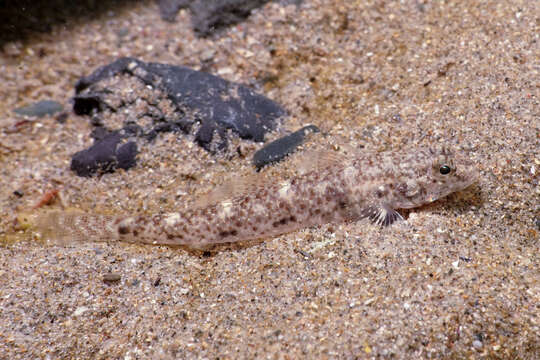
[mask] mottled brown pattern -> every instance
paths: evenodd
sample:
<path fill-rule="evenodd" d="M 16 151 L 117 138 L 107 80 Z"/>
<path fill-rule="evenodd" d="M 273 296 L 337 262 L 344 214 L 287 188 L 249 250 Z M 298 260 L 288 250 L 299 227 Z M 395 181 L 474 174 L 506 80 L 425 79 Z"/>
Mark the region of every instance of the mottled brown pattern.
<path fill-rule="evenodd" d="M 341 161 L 328 164 L 312 172 L 280 182 L 276 182 L 240 195 L 208 206 L 177 213 L 159 214 L 152 217 L 127 217 L 121 218 L 99 215 L 56 212 L 40 219 L 36 226 L 50 232 L 81 239 L 108 241 L 113 240 L 143 243 L 184 245 L 199 247 L 211 244 L 270 237 L 303 228 L 329 222 L 341 222 L 366 217 L 381 225 L 388 225 L 401 218 L 395 209 L 416 207 L 467 187 L 475 180 L 475 168 L 465 159 L 447 149 L 417 149 L 411 152 L 362 153 L 356 157 L 345 158 Z M 451 168 L 450 174 L 443 174 L 439 169 L 445 165 Z"/>

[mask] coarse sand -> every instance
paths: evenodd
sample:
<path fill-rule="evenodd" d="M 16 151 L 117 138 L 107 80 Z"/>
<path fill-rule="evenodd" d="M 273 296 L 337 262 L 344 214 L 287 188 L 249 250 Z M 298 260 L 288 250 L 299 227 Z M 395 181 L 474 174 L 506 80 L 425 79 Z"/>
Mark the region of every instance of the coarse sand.
<path fill-rule="evenodd" d="M 244 22 L 207 38 L 197 38 L 192 30 L 189 11 L 181 10 L 174 24 L 162 21 L 155 1 L 124 2 L 110 10 L 53 23 L 48 31 L 4 43 L 0 55 L 0 340 L 0 359 L 132 359 L 363 358 L 540 359 L 540 293 L 539 248 L 540 218 L 540 1 L 389 1 L 305 0 L 300 6 L 266 3 Z M 364 221 L 311 228 L 262 241 L 198 252 L 178 248 L 95 242 L 75 243 L 39 240 L 27 231 L 14 233 L 14 218 L 59 189 L 53 203 L 34 210 L 65 207 L 117 214 L 149 214 L 181 208 L 228 177 L 252 174 L 251 155 L 264 144 L 234 140 L 228 153 L 213 155 L 194 145 L 192 135 L 162 134 L 142 149 L 136 168 L 92 178 L 78 178 L 69 169 L 72 154 L 92 144 L 90 118 L 73 115 L 70 103 L 76 79 L 124 55 L 143 60 L 189 66 L 247 85 L 283 105 L 291 113 L 268 141 L 308 124 L 316 124 L 323 132 L 309 137 L 312 142 L 337 149 L 348 146 L 377 150 L 408 151 L 413 144 L 453 146 L 477 162 L 480 175 L 477 185 L 409 213 L 407 220 L 383 229 Z M 54 116 L 24 120 L 13 109 L 47 98 L 63 104 L 68 116 L 61 122 Z M 287 166 L 276 165 L 262 171 L 260 176 L 287 176 Z"/>

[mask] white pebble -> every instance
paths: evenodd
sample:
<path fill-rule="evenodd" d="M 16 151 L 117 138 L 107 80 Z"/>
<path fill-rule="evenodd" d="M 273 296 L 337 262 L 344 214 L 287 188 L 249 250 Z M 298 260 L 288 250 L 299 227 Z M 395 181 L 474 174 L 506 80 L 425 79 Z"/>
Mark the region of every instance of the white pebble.
<path fill-rule="evenodd" d="M 80 306 L 82 307 L 78 307 L 74 312 L 73 315 L 75 316 L 79 316 L 83 314 L 85 312 L 89 310 L 89 308 L 85 306 Z"/>

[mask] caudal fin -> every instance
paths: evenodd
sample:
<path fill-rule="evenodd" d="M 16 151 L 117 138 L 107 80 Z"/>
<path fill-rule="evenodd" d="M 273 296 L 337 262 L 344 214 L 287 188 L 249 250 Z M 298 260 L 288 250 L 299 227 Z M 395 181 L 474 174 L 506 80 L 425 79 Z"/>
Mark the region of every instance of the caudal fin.
<path fill-rule="evenodd" d="M 52 210 L 28 214 L 20 214 L 18 217 L 19 227 L 24 230 L 30 231 L 35 234 L 40 238 L 44 240 L 61 243 L 103 241 L 113 241 L 117 239 L 117 233 L 114 225 L 116 221 L 116 217 L 99 214 L 91 214 L 72 209 L 65 210 Z"/>

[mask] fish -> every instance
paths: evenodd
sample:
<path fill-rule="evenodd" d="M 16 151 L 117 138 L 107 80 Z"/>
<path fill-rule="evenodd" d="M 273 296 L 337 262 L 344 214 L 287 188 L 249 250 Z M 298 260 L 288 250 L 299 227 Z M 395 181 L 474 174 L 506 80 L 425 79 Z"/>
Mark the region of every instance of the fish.
<path fill-rule="evenodd" d="M 380 226 L 385 227 L 404 219 L 398 210 L 419 207 L 466 188 L 477 181 L 478 175 L 476 165 L 466 156 L 447 147 L 420 147 L 401 151 L 368 152 L 360 151 L 348 156 L 330 152 L 312 155 L 318 165 L 312 169 L 282 180 L 248 181 L 227 195 L 178 211 L 151 215 L 108 215 L 75 211 L 55 210 L 24 219 L 34 230 L 75 241 L 116 241 L 145 244 L 181 246 L 201 248 L 216 244 L 270 238 L 305 228 L 331 223 L 358 221 L 365 218 Z"/>

